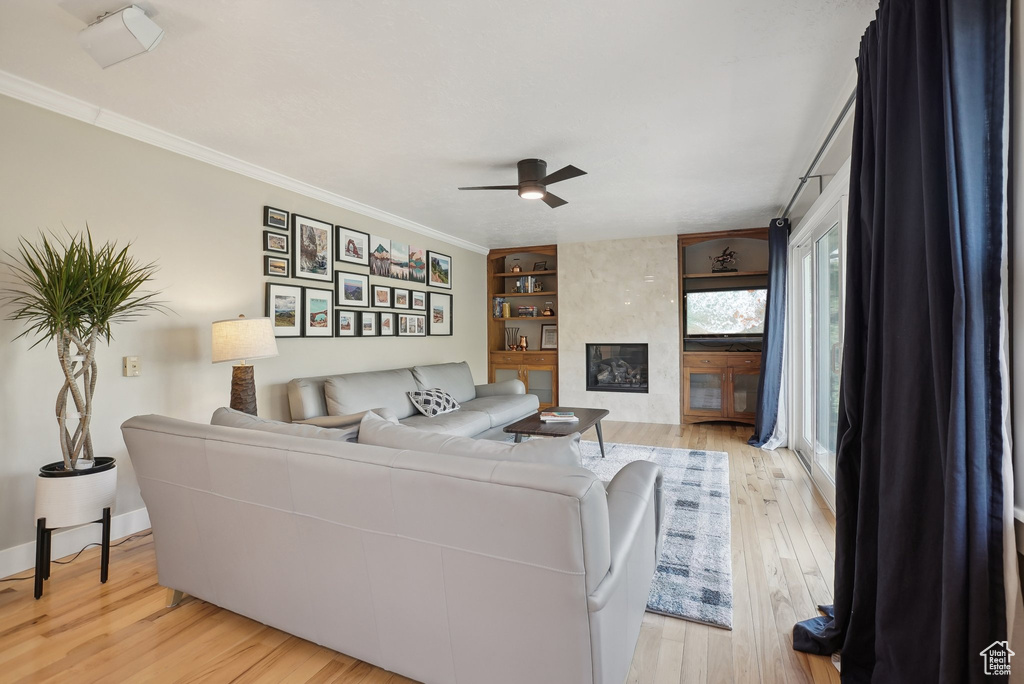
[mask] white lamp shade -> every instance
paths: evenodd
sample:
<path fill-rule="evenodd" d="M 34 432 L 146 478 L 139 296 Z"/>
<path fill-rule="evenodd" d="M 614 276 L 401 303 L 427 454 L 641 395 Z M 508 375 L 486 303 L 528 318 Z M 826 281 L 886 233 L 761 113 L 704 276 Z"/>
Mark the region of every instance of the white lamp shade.
<path fill-rule="evenodd" d="M 270 318 L 240 318 L 217 321 L 212 324 L 212 362 L 214 363 L 265 358 L 279 355 Z"/>

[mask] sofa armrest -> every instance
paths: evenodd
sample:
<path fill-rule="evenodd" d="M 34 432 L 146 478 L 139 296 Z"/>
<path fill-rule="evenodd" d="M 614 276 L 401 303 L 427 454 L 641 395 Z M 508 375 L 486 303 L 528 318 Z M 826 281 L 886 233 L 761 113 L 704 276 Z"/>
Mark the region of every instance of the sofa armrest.
<path fill-rule="evenodd" d="M 635 461 L 622 468 L 607 485 L 611 560 L 608 574 L 588 598 L 589 611 L 599 611 L 617 591 L 624 579 L 629 554 L 638 535 L 655 534 L 655 564 L 661 553 L 662 489 L 662 471 L 657 464 L 647 461 Z M 653 531 L 645 522 L 647 510 L 653 506 Z"/>
<path fill-rule="evenodd" d="M 523 382 L 516 379 L 499 382 L 479 385 L 475 386 L 477 398 L 506 395 L 520 395 L 525 394 L 525 386 Z"/>

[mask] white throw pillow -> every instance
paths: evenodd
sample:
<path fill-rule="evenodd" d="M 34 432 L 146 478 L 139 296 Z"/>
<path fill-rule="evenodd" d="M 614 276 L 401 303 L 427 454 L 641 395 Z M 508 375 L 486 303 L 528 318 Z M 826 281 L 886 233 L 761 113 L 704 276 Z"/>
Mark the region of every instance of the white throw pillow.
<path fill-rule="evenodd" d="M 439 388 L 411 391 L 407 393 L 415 408 L 422 414 L 428 417 L 433 417 L 458 410 L 461 405 L 451 395 Z"/>

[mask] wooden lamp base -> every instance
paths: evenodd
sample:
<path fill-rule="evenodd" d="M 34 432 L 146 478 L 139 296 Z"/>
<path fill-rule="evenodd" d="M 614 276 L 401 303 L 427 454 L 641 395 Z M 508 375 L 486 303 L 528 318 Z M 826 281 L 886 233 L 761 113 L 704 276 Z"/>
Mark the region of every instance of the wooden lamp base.
<path fill-rule="evenodd" d="M 254 377 L 254 366 L 247 364 L 233 365 L 230 408 L 253 415 L 257 415 L 257 407 Z"/>

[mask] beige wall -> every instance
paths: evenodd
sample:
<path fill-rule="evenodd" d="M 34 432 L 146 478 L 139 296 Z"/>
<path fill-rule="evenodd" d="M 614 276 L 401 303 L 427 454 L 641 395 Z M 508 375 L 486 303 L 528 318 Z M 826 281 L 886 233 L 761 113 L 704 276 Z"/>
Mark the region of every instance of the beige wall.
<path fill-rule="evenodd" d="M 678 424 L 679 418 L 679 358 L 677 237 L 667 236 L 582 243 L 560 244 L 558 248 L 559 403 L 565 406 L 602 407 L 610 410 L 609 420 Z M 650 378 L 649 394 L 586 391 L 585 345 L 589 343 L 649 343 Z"/>
<path fill-rule="evenodd" d="M 144 261 L 156 260 L 161 268 L 155 283 L 174 312 L 116 328 L 110 348 L 101 348 L 93 440 L 98 454 L 118 457 L 120 468 L 117 514 L 143 506 L 118 426 L 134 414 L 155 413 L 206 422 L 213 411 L 228 402 L 231 365 L 210 363 L 210 322 L 226 317 L 263 315 L 262 208 L 265 204 L 440 251 L 453 256 L 454 336 L 433 338 L 279 339 L 280 356 L 255 362 L 261 416 L 288 419 L 285 383 L 296 376 L 386 368 L 465 359 L 470 362 L 477 382 L 486 382 L 485 333 L 485 265 L 484 256 L 37 108 L 0 95 L 0 250 L 14 251 L 19 236 L 32 237 L 40 229 L 80 231 L 88 221 L 96 240 L 135 241 L 133 253 Z M 0 320 L 0 551 L 33 540 L 34 479 L 40 465 L 60 458 L 52 409 L 61 380 L 53 346 L 31 349 L 27 340 L 11 341 L 22 329 L 14 323 Z M 121 377 L 121 356 L 142 356 L 141 378 Z"/>

